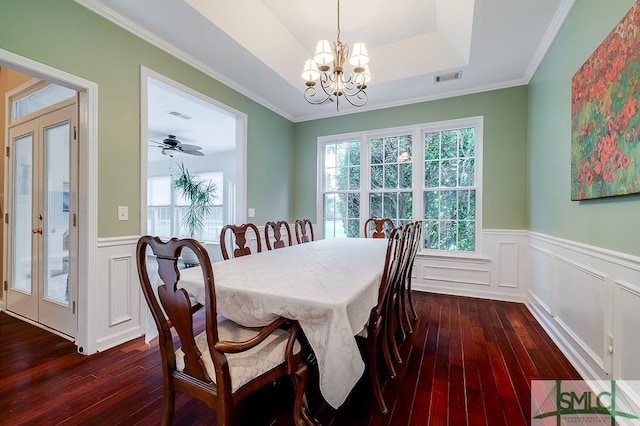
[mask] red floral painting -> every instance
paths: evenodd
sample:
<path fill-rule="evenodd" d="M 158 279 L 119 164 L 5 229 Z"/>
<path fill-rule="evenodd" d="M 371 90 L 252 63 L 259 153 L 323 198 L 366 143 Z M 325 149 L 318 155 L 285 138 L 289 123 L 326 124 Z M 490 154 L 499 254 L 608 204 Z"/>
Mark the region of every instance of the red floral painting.
<path fill-rule="evenodd" d="M 640 92 L 640 4 L 636 3 L 574 75 L 572 81 L 572 93 L 571 200 L 582 200 L 636 193 L 640 192 L 640 121 L 638 100 Z"/>

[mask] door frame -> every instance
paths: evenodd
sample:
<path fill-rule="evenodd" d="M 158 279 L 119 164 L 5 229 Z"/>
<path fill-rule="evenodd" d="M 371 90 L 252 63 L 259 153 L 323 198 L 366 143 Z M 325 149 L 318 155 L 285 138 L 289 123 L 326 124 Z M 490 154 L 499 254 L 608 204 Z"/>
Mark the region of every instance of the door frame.
<path fill-rule="evenodd" d="M 78 159 L 79 164 L 78 177 L 79 181 L 78 188 L 78 301 L 77 305 L 78 329 L 75 341 L 79 352 L 90 354 L 97 351 L 96 327 L 97 319 L 91 316 L 89 312 L 96 312 L 96 289 L 87 284 L 93 281 L 91 271 L 96 271 L 97 245 L 97 226 L 98 160 L 97 156 L 98 138 L 98 84 L 0 48 L 0 66 L 10 68 L 37 78 L 68 87 L 78 92 L 78 142 L 79 146 Z M 3 222 L 5 255 L 3 259 L 3 283 L 6 279 L 7 263 L 7 224 Z M 8 140 L 8 127 L 4 127 L 5 145 Z M 4 191 L 7 195 L 7 181 L 5 169 Z M 7 212 L 7 201 L 5 196 L 3 211 Z M 3 295 L 3 310 L 7 296 Z M 7 107 L 7 114 L 11 113 Z"/>
<path fill-rule="evenodd" d="M 162 74 L 144 66 L 141 66 L 140 76 L 141 100 L 141 126 L 141 141 L 148 141 L 148 78 L 154 79 L 216 107 L 226 111 L 235 117 L 236 122 L 235 151 L 236 172 L 235 181 L 236 185 L 235 192 L 228 204 L 233 204 L 233 214 L 229 221 L 236 223 L 242 223 L 246 222 L 247 202 L 247 145 L 248 119 L 247 114 L 222 103 L 204 94 L 182 84 Z M 142 218 L 140 227 L 142 236 L 147 233 L 147 188 L 148 166 L 148 143 L 141 143 L 141 179 L 140 186 L 141 190 L 140 209 Z"/>
<path fill-rule="evenodd" d="M 77 155 L 77 139 L 72 136 L 77 126 L 77 91 L 73 96 L 40 109 L 8 124 L 9 134 L 10 154 L 6 162 L 7 170 L 5 177 L 9 189 L 5 197 L 9 219 L 7 226 L 7 268 L 5 276 L 10 278 L 4 305 L 8 312 L 16 313 L 23 319 L 30 319 L 39 326 L 60 331 L 60 335 L 73 341 L 77 334 L 77 254 L 77 226 L 72 225 L 72 215 L 77 216 Z M 68 298 L 66 307 L 60 299 L 51 299 L 45 296 L 46 284 L 52 277 L 47 272 L 45 259 L 49 259 L 45 244 L 51 238 L 55 238 L 54 231 L 50 231 L 48 220 L 50 213 L 45 209 L 47 176 L 47 171 L 55 169 L 46 165 L 50 164 L 46 158 L 48 142 L 46 136 L 47 129 L 56 128 L 62 125 L 67 125 L 69 174 L 69 218 L 66 222 L 68 226 L 69 250 L 67 281 Z M 12 291 L 16 284 L 16 258 L 21 255 L 16 252 L 16 242 L 21 238 L 16 236 L 18 218 L 15 199 L 16 185 L 18 151 L 15 140 L 25 138 L 28 134 L 31 138 L 32 190 L 30 198 L 31 215 L 30 222 L 21 224 L 27 228 L 31 238 L 28 245 L 31 249 L 31 294 L 27 295 L 22 291 Z M 10 90 L 5 94 L 11 104 L 48 86 L 49 82 L 33 78 L 16 88 Z M 36 239 L 31 230 L 40 226 L 46 232 Z M 40 220 L 35 219 L 40 213 Z M 63 262 L 61 252 L 60 262 Z"/>

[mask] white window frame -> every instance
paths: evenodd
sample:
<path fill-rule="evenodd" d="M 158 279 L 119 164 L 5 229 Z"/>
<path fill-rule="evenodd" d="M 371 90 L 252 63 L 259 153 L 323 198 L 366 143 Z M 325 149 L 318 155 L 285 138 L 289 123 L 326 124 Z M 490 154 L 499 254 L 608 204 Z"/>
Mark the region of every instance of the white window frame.
<path fill-rule="evenodd" d="M 168 209 L 170 218 L 170 235 L 160 235 L 164 237 L 178 236 L 182 226 L 179 213 L 180 209 L 185 207 L 184 201 L 173 185 L 175 181 L 174 177 L 170 175 L 158 175 L 147 177 L 147 187 L 151 188 L 150 181 L 154 179 L 169 179 L 169 183 L 168 187 L 170 204 L 147 205 L 147 210 L 155 208 L 163 208 Z M 215 170 L 201 173 L 198 175 L 204 178 L 213 175 L 218 175 L 221 177 L 215 180 L 219 184 L 224 182 L 224 173 L 220 170 Z M 223 194 L 217 194 L 213 202 L 213 208 L 223 211 L 225 207 L 223 203 Z M 213 240 L 205 240 L 208 242 L 216 242 L 219 240 L 215 239 Z M 222 223 L 217 227 L 221 229 L 224 224 Z M 218 237 L 217 231 L 213 234 Z M 201 231 L 204 236 L 204 229 Z M 220 192 L 224 191 L 220 188 Z M 151 194 L 148 194 L 150 199 Z"/>
<path fill-rule="evenodd" d="M 370 149 L 372 139 L 409 134 L 412 134 L 413 168 L 412 184 L 413 200 L 413 207 L 412 216 L 414 220 L 424 218 L 423 194 L 426 189 L 424 179 L 425 168 L 424 139 L 426 133 L 459 128 L 475 127 L 475 141 L 474 184 L 472 188 L 476 191 L 475 208 L 475 251 L 459 251 L 429 250 L 421 249 L 421 254 L 426 255 L 453 257 L 476 257 L 480 254 L 482 246 L 482 188 L 483 116 L 472 117 L 375 130 L 323 136 L 317 138 L 317 235 L 324 236 L 324 213 L 323 208 L 325 168 L 324 154 L 326 145 L 334 143 L 356 141 L 360 143 L 360 236 L 363 235 L 364 222 L 369 216 L 369 192 L 376 192 L 370 189 L 371 154 Z"/>

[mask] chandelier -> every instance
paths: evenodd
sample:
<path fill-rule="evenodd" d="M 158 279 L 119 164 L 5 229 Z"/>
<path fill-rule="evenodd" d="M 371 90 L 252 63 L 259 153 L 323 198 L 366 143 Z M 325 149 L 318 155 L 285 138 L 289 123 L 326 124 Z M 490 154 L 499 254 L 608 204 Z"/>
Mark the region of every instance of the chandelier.
<path fill-rule="evenodd" d="M 344 97 L 352 106 L 359 107 L 363 106 L 367 103 L 368 97 L 365 91 L 367 84 L 371 79 L 368 65 L 369 59 L 365 44 L 360 42 L 354 43 L 352 54 L 348 62 L 353 66 L 353 71 L 345 76 L 344 64 L 349 54 L 349 45 L 340 41 L 340 0 L 337 0 L 337 40 L 331 44 L 328 40 L 320 40 L 317 44 L 314 58 L 306 60 L 301 78 L 306 80 L 306 88 L 304 94 L 305 99 L 311 104 L 316 105 L 322 104 L 328 101 L 336 102 L 336 107 L 339 112 L 340 97 Z M 322 91 L 317 89 L 318 83 Z"/>

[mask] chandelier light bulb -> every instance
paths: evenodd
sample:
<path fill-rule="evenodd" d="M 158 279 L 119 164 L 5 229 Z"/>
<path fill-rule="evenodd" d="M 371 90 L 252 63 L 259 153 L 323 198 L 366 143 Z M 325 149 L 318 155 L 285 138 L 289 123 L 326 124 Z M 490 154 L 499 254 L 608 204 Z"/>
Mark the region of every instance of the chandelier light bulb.
<path fill-rule="evenodd" d="M 315 80 L 316 80 L 320 77 L 320 73 L 318 69 L 316 61 L 312 59 L 306 59 L 302 75 L 302 78 L 306 80 L 308 86 L 310 82 L 311 83 L 315 84 Z"/>
<path fill-rule="evenodd" d="M 368 64 L 364 66 L 363 76 L 364 74 L 364 81 L 365 85 L 368 84 L 371 79 L 371 76 Z"/>
<path fill-rule="evenodd" d="M 318 66 L 321 71 L 325 71 L 328 70 L 334 59 L 333 50 L 329 41 L 327 40 L 320 40 L 317 44 L 316 51 L 314 59 Z"/>
<path fill-rule="evenodd" d="M 367 85 L 371 78 L 369 70 L 368 65 L 366 65 L 362 68 L 363 72 L 355 73 L 354 78 L 355 87 L 362 91 L 367 88 Z"/>
<path fill-rule="evenodd" d="M 358 73 L 363 71 L 365 66 L 369 63 L 369 59 L 366 47 L 364 43 L 360 42 L 355 42 L 352 49 L 352 54 L 349 62 L 354 68 L 354 72 Z"/>

